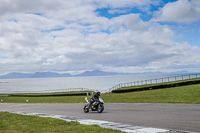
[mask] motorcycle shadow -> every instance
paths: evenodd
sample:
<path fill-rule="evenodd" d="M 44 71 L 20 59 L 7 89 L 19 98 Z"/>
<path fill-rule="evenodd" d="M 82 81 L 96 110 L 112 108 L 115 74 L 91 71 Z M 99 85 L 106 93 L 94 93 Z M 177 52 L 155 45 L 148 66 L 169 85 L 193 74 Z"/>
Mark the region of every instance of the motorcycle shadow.
<path fill-rule="evenodd" d="M 87 113 L 82 113 L 85 114 L 97 114 L 101 115 L 102 114 L 106 114 L 110 112 L 104 111 L 101 113 L 99 113 L 95 111 L 90 111 Z"/>

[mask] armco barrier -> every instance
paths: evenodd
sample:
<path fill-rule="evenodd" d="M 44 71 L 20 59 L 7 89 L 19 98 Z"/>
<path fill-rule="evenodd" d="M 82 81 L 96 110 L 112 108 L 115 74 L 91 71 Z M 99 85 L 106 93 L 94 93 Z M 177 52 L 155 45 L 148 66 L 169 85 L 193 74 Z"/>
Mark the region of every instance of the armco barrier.
<path fill-rule="evenodd" d="M 55 96 L 88 96 L 92 95 L 92 92 L 89 92 L 85 93 L 74 93 L 60 94 L 51 94 L 37 95 L 13 95 L 15 94 L 11 95 L 9 96 L 16 97 L 48 97 L 52 96 L 50 97 Z"/>
<path fill-rule="evenodd" d="M 200 80 L 197 80 L 193 81 L 189 81 L 177 83 L 167 84 L 160 85 L 156 85 L 148 87 L 135 88 L 131 89 L 117 90 L 113 90 L 112 93 L 121 93 L 134 92 L 139 91 L 150 90 L 161 89 L 173 87 L 183 86 L 195 84 L 200 84 Z"/>
<path fill-rule="evenodd" d="M 64 92 L 76 92 L 85 91 L 86 92 L 87 91 L 92 92 L 90 91 L 95 91 L 97 90 L 93 90 L 86 88 L 69 88 L 65 89 L 60 89 L 46 90 L 31 90 L 33 91 L 29 90 L 27 91 L 23 90 L 25 91 L 17 90 L 11 90 L 13 89 L 6 91 L 8 92 L 0 92 L 0 95 L 6 94 L 4 95 L 9 94 L 19 94 L 30 93 L 28 94 L 35 93 L 50 93 L 61 92 L 59 93 Z"/>
<path fill-rule="evenodd" d="M 0 95 L 0 97 L 9 97 L 11 95 Z"/>
<path fill-rule="evenodd" d="M 116 90 L 120 88 L 125 87 L 137 86 L 146 85 L 155 84 L 155 85 L 159 83 L 167 83 L 175 81 L 182 81 L 188 79 L 195 79 L 200 78 L 200 73 L 196 74 L 182 75 L 177 76 L 169 77 L 168 77 L 153 79 L 138 81 L 125 83 L 121 83 L 109 89 L 109 92 L 113 92 L 111 91 Z"/>

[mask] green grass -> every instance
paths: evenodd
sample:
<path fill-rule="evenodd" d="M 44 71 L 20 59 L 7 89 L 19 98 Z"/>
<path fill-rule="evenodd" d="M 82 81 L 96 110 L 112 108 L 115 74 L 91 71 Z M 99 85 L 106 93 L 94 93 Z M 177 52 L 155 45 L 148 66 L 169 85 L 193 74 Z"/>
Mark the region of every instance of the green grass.
<path fill-rule="evenodd" d="M 0 99 L 2 99 L 4 103 L 83 103 L 85 102 L 84 98 L 86 97 L 84 96 L 57 96 L 53 97 L 54 96 L 50 97 L 0 97 Z M 28 102 L 25 101 L 28 100 Z"/>
<path fill-rule="evenodd" d="M 14 97 L 10 96 L 12 97 L 0 97 L 0 101 L 2 99 L 4 103 L 83 103 L 86 101 L 84 100 L 86 96 L 56 96 L 40 97 Z M 33 93 L 35 94 L 31 93 L 32 94 L 27 93 L 17 94 L 18 95 L 38 95 L 55 94 L 59 94 L 76 93 L 81 93 L 79 92 L 57 92 L 53 93 Z M 85 92 L 89 92 L 87 91 L 82 91 Z M 28 102 L 25 101 L 28 100 Z"/>
<path fill-rule="evenodd" d="M 39 133 L 56 132 L 61 132 L 80 133 L 85 132 L 98 133 L 105 132 L 112 133 L 121 132 L 115 130 L 107 129 L 103 129 L 96 125 L 82 125 L 77 122 L 66 122 L 62 120 L 50 118 L 41 118 L 37 116 L 26 116 L 15 114 L 4 112 L 0 112 L 0 133 L 18 133 L 25 132 L 30 133 L 35 132 Z M 107 93 L 101 95 L 105 102 L 110 103 L 196 103 L 200 104 L 200 84 L 195 84 L 197 85 L 192 85 L 177 87 L 168 88 L 155 90 L 151 90 L 135 92 L 125 93 Z M 60 96 L 56 97 L 0 97 L 0 103 L 27 103 L 26 100 L 29 99 L 28 103 L 85 103 L 84 96 Z M 88 96 L 88 99 L 92 97 Z M 47 94 L 52 94 L 51 92 Z M 27 93 L 23 95 L 28 95 Z"/>
<path fill-rule="evenodd" d="M 120 131 L 109 129 L 102 128 L 97 125 L 82 125 L 77 122 L 66 122 L 66 121 L 53 118 L 45 118 L 47 117 L 42 118 L 37 116 L 27 116 L 23 115 L 15 114 L 4 112 L 0 112 L 0 133 L 20 133 L 24 132 L 25 133 L 61 133 L 59 132 L 66 133 L 87 133 L 85 132 L 92 133 L 118 133 L 122 132 Z"/>
<path fill-rule="evenodd" d="M 122 93 L 107 94 L 103 95 L 104 101 L 113 103 L 111 102 L 118 103 L 116 102 L 127 103 L 200 103 L 200 84 L 196 84 L 198 85 L 193 85 L 177 87 L 168 88 L 155 90 L 142 91 L 138 92 Z"/>
<path fill-rule="evenodd" d="M 101 96 L 104 100 L 105 102 L 110 103 L 200 103 L 200 84 L 195 84 L 197 85 L 192 85 L 177 87 L 168 88 L 155 90 L 151 90 L 135 92 L 125 93 L 110 93 L 102 94 Z M 26 100 L 27 99 L 29 100 L 28 103 L 85 103 L 85 96 L 60 96 L 58 97 L 0 97 L 0 101 L 1 99 L 4 100 L 0 103 L 27 103 Z M 88 99 L 92 98 L 88 95 Z"/>

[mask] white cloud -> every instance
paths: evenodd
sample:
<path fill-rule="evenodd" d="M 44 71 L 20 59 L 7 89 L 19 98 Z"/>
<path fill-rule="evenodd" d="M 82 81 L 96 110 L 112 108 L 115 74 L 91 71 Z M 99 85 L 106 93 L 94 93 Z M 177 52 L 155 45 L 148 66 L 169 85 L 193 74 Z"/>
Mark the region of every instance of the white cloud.
<path fill-rule="evenodd" d="M 0 50 L 1 56 L 9 57 L 6 59 L 0 59 L 1 68 L 0 73 L 15 71 L 29 72 L 38 71 L 77 71 L 93 69 L 117 70 L 125 72 L 150 71 L 185 69 L 185 66 L 189 66 L 196 68 L 200 63 L 199 47 L 193 47 L 186 43 L 179 44 L 173 41 L 175 34 L 169 26 L 164 26 L 159 24 L 154 21 L 149 21 L 145 22 L 141 20 L 139 14 L 130 14 L 124 15 L 110 19 L 100 16 L 98 14 L 95 10 L 100 7 L 107 7 L 110 5 L 113 9 L 122 7 L 137 6 L 142 8 L 154 3 L 150 0 L 146 3 L 143 1 L 124 1 L 120 4 L 114 1 L 98 1 L 96 2 L 89 0 L 84 3 L 81 1 L 74 1 L 50 0 L 44 1 L 36 0 L 30 4 L 26 5 L 26 0 L 13 0 L 9 1 L 0 1 L 1 18 L 0 25 Z"/>
<path fill-rule="evenodd" d="M 157 21 L 172 22 L 185 23 L 189 24 L 190 23 L 194 23 L 192 22 L 199 21 L 200 19 L 200 1 L 196 0 L 178 0 L 178 1 L 166 4 L 166 5 L 154 14 L 156 18 Z"/>
<path fill-rule="evenodd" d="M 41 65 L 53 65 L 61 63 L 67 63 L 71 61 L 72 60 L 68 58 L 64 55 L 59 55 L 59 56 L 52 58 L 47 59 L 47 62 L 46 62 Z"/>

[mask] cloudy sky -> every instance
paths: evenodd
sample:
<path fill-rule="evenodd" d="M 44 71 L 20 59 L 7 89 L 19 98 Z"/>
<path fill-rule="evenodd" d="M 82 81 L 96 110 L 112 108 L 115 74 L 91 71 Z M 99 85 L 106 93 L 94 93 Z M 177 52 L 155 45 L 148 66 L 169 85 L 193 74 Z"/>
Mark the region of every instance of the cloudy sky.
<path fill-rule="evenodd" d="M 132 73 L 139 72 L 153 72 L 157 71 L 168 72 L 180 71 L 185 70 L 193 72 L 200 72 L 200 0 L 106 0 L 22 0 L 0 0 L 0 75 L 12 72 L 18 72 L 29 73 L 46 71 L 63 72 L 67 72 L 74 74 L 84 71 L 97 69 L 114 72 L 128 72 Z"/>

